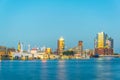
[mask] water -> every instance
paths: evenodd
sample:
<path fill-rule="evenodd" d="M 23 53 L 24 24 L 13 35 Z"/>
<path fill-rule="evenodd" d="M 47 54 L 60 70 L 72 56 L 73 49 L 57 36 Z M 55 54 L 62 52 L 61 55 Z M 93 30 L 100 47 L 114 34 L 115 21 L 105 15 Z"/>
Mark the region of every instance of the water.
<path fill-rule="evenodd" d="M 112 59 L 103 59 L 105 60 L 99 59 L 81 60 L 65 60 L 67 61 L 61 60 L 56 60 L 42 61 L 36 60 L 38 61 L 1 61 L 0 64 L 0 80 L 120 80 L 120 75 L 119 77 L 120 71 L 120 59 L 118 58 Z"/>

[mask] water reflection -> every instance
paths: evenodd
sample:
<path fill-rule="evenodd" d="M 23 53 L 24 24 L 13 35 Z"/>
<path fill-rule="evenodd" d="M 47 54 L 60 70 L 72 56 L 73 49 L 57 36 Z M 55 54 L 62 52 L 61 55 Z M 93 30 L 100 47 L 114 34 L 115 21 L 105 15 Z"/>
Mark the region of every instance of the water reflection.
<path fill-rule="evenodd" d="M 40 72 L 41 78 L 40 76 L 41 80 L 47 80 L 47 79 L 49 75 L 47 69 L 47 61 L 45 60 L 40 61 L 42 62 L 40 68 L 41 66 L 40 70 L 41 68 L 41 74 Z"/>
<path fill-rule="evenodd" d="M 115 63 L 102 60 L 102 61 L 97 60 L 93 59 L 95 60 L 90 60 L 86 61 L 82 60 L 58 60 L 38 61 L 4 61 L 0 62 L 0 80 L 33 80 L 119 80 L 120 78 L 119 74 L 120 72 L 119 67 L 120 67 L 119 63 Z M 118 62 L 118 59 L 117 60 Z M 119 60 L 120 62 L 120 59 Z"/>
<path fill-rule="evenodd" d="M 96 71 L 97 79 L 95 80 L 112 80 L 112 78 L 110 78 L 114 75 L 112 75 L 112 71 L 111 68 L 112 70 L 112 65 L 110 63 L 106 63 L 105 61 L 103 62 L 98 62 L 96 66 Z"/>
<path fill-rule="evenodd" d="M 66 67 L 65 60 L 59 60 L 58 63 L 57 73 L 57 77 L 58 79 L 56 80 L 64 80 L 62 79 L 67 80 L 67 76 L 66 73 L 67 75 L 66 70 L 67 70 Z"/>
<path fill-rule="evenodd" d="M 43 60 L 40 62 L 45 63 L 47 62 L 47 60 Z"/>
<path fill-rule="evenodd" d="M 0 62 L 0 71 L 1 73 L 2 66 L 1 59 Z"/>

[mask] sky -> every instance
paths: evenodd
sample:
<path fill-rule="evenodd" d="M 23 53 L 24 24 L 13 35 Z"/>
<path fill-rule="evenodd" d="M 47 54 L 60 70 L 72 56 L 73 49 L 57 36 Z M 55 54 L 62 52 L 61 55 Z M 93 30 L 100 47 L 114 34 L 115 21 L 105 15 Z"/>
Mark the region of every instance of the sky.
<path fill-rule="evenodd" d="M 3 45 L 8 47 L 12 47 L 16 48 L 19 41 L 23 43 L 26 47 L 29 44 L 34 47 L 35 46 L 41 47 L 44 46 L 50 47 L 54 49 L 54 51 L 57 47 L 57 40 L 62 36 L 63 36 L 65 40 L 66 48 L 70 48 L 76 46 L 77 46 L 79 40 L 82 40 L 84 43 L 84 49 L 93 49 L 94 47 L 94 37 L 95 39 L 97 33 L 102 31 L 106 33 L 114 39 L 114 46 L 115 52 L 120 53 L 120 0 L 0 0 L 0 45 Z"/>

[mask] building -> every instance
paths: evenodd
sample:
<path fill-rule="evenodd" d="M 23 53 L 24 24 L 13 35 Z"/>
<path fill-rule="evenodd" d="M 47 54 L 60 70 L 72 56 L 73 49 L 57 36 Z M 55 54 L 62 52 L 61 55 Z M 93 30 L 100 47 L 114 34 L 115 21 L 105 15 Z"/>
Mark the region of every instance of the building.
<path fill-rule="evenodd" d="M 90 57 L 94 55 L 93 52 L 94 54 L 94 50 L 92 49 L 86 49 L 82 52 L 86 55 L 84 56 L 89 56 Z"/>
<path fill-rule="evenodd" d="M 17 51 L 20 52 L 21 52 L 21 43 L 19 41 Z"/>
<path fill-rule="evenodd" d="M 4 46 L 0 46 L 0 56 L 3 56 L 7 54 L 7 48 Z"/>
<path fill-rule="evenodd" d="M 78 44 L 78 52 L 81 54 L 79 55 L 83 55 L 83 41 L 79 41 Z"/>
<path fill-rule="evenodd" d="M 72 50 L 74 53 L 79 55 L 80 56 L 84 55 L 83 54 L 83 41 L 79 41 L 78 44 L 78 46 L 74 47 Z"/>
<path fill-rule="evenodd" d="M 95 39 L 95 46 L 94 44 L 95 48 L 95 54 L 104 55 L 112 55 L 114 51 L 113 48 L 113 39 L 103 32 L 99 32 L 101 33 L 98 33 Z"/>
<path fill-rule="evenodd" d="M 45 53 L 47 54 L 51 54 L 52 53 L 52 49 L 50 48 L 46 48 Z"/>
<path fill-rule="evenodd" d="M 65 48 L 65 42 L 63 37 L 60 37 L 60 38 L 57 43 L 58 49 L 57 47 L 57 51 L 58 55 L 62 55 Z"/>

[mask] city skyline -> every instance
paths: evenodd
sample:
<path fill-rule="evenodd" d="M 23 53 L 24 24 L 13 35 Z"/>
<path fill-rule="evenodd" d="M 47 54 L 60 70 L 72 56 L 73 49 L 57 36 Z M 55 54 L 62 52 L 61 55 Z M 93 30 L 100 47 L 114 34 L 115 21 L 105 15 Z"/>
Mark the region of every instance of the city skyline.
<path fill-rule="evenodd" d="M 99 1 L 93 0 L 86 0 L 82 1 L 72 0 L 57 0 L 59 1 L 51 0 L 40 0 L 42 1 L 34 0 L 1 0 L 0 3 L 0 16 L 1 14 L 0 23 L 1 30 L 0 33 L 0 45 L 2 45 L 10 47 L 14 47 L 16 48 L 19 41 L 24 43 L 27 44 L 25 45 L 30 44 L 34 46 L 37 45 L 42 46 L 46 45 L 47 46 L 56 49 L 57 47 L 57 41 L 60 36 L 63 36 L 65 40 L 65 43 L 69 49 L 70 48 L 76 46 L 78 41 L 81 40 L 84 42 L 84 47 L 85 49 L 89 48 L 93 49 L 94 47 L 94 39 L 97 33 L 102 31 L 106 33 L 114 39 L 114 51 L 120 53 L 120 38 L 119 29 L 120 23 L 119 24 L 120 17 L 119 19 L 120 13 L 119 15 L 120 4 L 119 6 L 120 1 L 116 0 L 97 0 Z"/>

